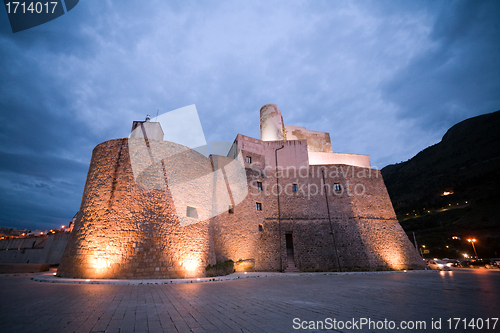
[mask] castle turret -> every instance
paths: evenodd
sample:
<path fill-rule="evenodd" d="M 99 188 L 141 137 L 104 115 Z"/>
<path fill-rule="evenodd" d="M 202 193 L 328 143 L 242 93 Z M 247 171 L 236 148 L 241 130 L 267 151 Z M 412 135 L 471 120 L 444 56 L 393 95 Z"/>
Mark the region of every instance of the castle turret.
<path fill-rule="evenodd" d="M 131 133 L 129 137 L 132 138 L 146 138 L 152 140 L 156 140 L 163 141 L 164 133 L 161 126 L 159 122 L 150 122 L 150 116 L 148 115 L 145 121 L 134 121 L 132 127 Z"/>
<path fill-rule="evenodd" d="M 260 123 L 261 141 L 270 141 L 285 140 L 283 119 L 281 113 L 278 109 L 276 104 L 267 104 L 260 109 Z"/>

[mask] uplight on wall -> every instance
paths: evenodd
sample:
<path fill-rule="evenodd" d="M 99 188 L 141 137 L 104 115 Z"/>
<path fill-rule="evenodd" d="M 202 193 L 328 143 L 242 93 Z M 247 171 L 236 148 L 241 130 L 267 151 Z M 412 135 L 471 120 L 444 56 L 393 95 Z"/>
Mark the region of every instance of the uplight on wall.
<path fill-rule="evenodd" d="M 184 262 L 183 261 L 183 266 L 187 271 L 192 272 L 196 271 L 196 270 L 198 267 L 198 265 L 196 261 L 191 259 Z"/>
<path fill-rule="evenodd" d="M 101 258 L 95 258 L 93 261 L 93 267 L 98 270 L 108 269 L 106 268 L 108 268 L 110 264 L 108 260 Z"/>

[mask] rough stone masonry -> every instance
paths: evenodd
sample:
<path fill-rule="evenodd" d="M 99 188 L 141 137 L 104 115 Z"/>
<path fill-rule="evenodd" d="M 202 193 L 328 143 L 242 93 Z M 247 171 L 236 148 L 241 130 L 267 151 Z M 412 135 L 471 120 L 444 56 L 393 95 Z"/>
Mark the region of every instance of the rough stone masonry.
<path fill-rule="evenodd" d="M 276 105 L 270 104 L 261 108 L 261 140 L 238 134 L 227 156 L 211 155 L 207 156 L 173 142 L 163 141 L 161 126 L 153 121 L 134 122 L 131 137 L 103 142 L 94 148 L 80 208 L 73 232 L 65 250 L 57 275 L 63 277 L 88 278 L 177 278 L 205 276 L 205 266 L 233 259 L 238 270 L 275 271 L 343 271 L 420 269 L 424 267 L 423 262 L 396 219 L 380 170 L 371 169 L 367 155 L 333 153 L 329 134 L 295 126 L 284 125 L 282 116 Z M 241 172 L 235 171 L 238 164 Z"/>

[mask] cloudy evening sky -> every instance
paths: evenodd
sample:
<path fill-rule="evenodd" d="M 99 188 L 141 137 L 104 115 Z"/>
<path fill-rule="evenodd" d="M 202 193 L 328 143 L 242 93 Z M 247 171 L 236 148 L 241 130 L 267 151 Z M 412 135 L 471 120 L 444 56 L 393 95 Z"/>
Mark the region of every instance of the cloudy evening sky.
<path fill-rule="evenodd" d="M 283 114 L 285 123 L 330 133 L 334 152 L 369 154 L 372 166 L 379 168 L 408 159 L 424 148 L 438 142 L 449 127 L 465 118 L 500 110 L 500 1 L 336 1 L 332 0 L 284 1 L 222 1 L 218 0 L 174 1 L 81 0 L 74 9 L 57 19 L 29 30 L 12 33 L 5 10 L 0 10 L 0 226 L 43 230 L 67 224 L 79 208 L 92 149 L 102 141 L 129 136 L 132 121 L 192 104 L 196 104 L 207 141 L 233 141 L 238 132 L 259 139 L 259 108 L 265 104 L 276 103 Z"/>

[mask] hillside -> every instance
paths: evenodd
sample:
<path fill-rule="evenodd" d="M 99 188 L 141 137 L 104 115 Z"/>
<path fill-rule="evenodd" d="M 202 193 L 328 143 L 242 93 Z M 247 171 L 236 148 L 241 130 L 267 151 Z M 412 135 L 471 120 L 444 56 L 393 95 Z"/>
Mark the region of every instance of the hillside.
<path fill-rule="evenodd" d="M 464 252 L 473 253 L 467 238 L 477 238 L 476 246 L 479 257 L 500 257 L 500 111 L 464 120 L 450 128 L 439 143 L 425 149 L 408 161 L 387 166 L 381 170 L 385 182 L 399 220 L 412 241 L 414 231 L 419 245 L 425 245 L 429 256 L 444 257 L 457 257 Z"/>

